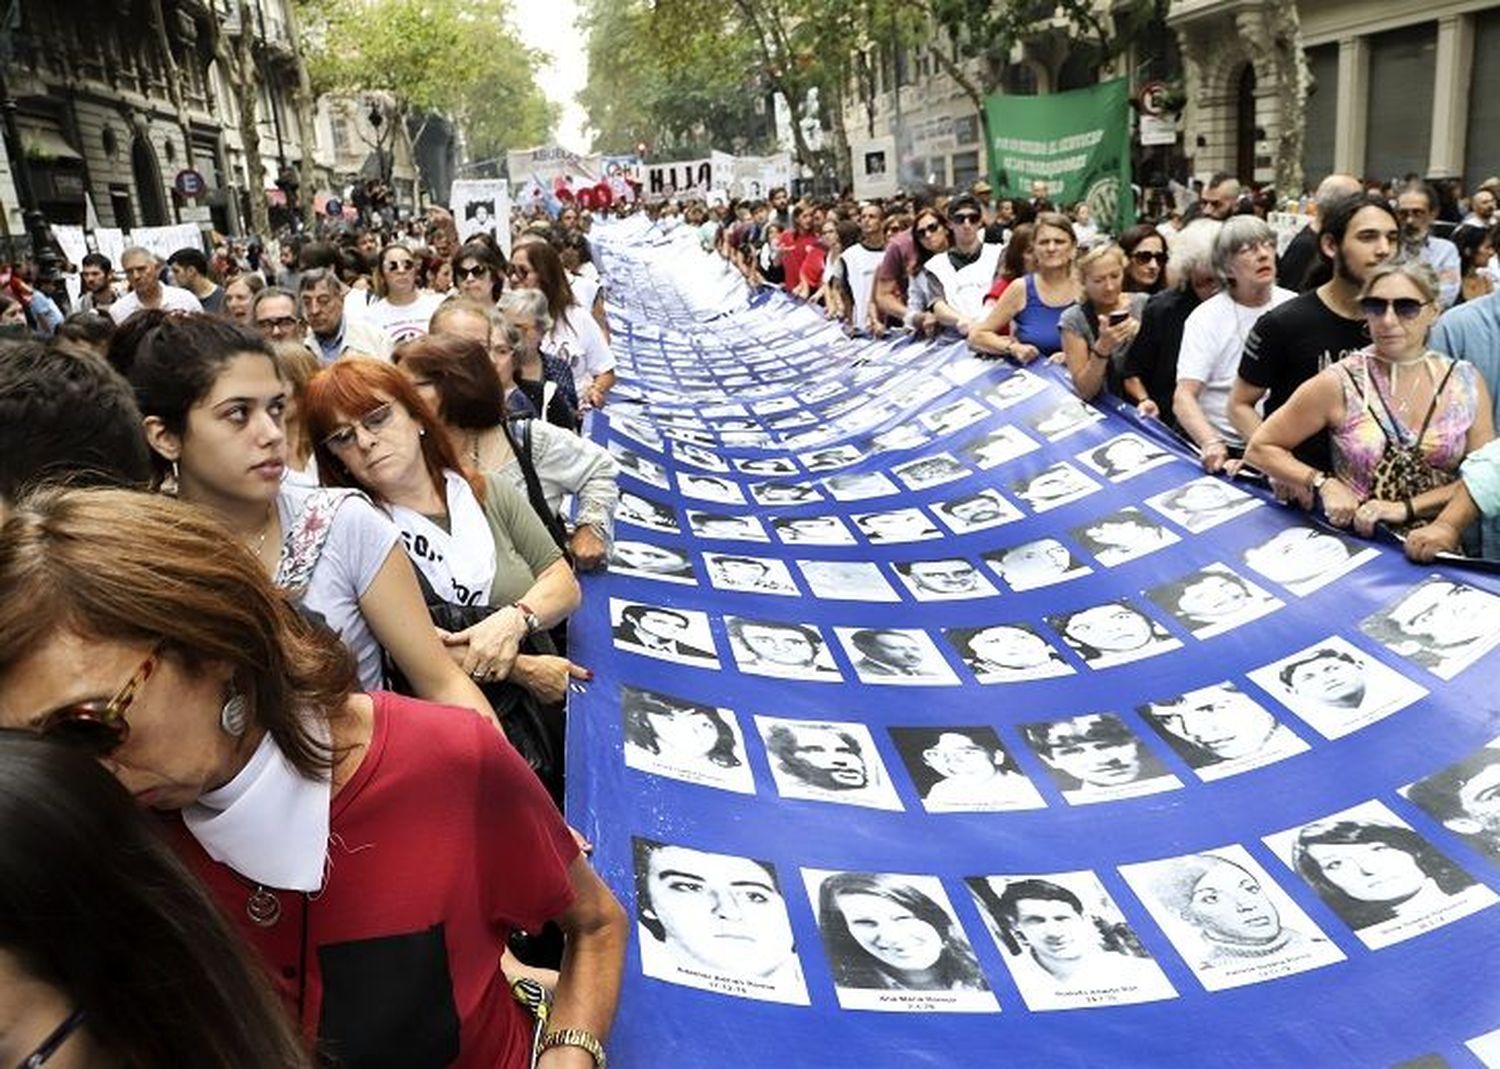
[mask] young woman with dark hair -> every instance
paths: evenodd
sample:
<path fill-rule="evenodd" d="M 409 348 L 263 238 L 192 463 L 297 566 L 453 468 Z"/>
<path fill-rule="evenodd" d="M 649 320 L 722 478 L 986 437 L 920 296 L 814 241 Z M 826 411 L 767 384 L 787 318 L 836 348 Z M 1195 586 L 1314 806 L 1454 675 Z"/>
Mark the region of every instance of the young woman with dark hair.
<path fill-rule="evenodd" d="M 588 309 L 579 303 L 556 251 L 544 241 L 530 240 L 514 246 L 510 268 L 512 285 L 518 289 L 536 289 L 544 295 L 552 324 L 540 341 L 541 352 L 562 358 L 571 368 L 576 389 L 585 408 L 602 408 L 607 394 L 615 382 L 614 361 L 604 334 Z"/>

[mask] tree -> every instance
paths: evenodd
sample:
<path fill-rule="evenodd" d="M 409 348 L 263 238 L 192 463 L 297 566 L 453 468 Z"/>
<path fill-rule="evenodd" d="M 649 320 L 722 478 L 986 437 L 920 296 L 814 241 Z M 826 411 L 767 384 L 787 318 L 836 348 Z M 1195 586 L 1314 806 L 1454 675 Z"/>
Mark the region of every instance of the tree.
<path fill-rule="evenodd" d="M 234 0 L 233 17 L 217 21 L 212 43 L 217 62 L 237 102 L 238 122 L 248 175 L 248 194 L 251 232 L 263 235 L 270 233 L 269 210 L 264 178 L 264 166 L 261 154 L 258 111 L 262 82 L 256 55 L 257 41 L 254 20 L 247 0 Z"/>

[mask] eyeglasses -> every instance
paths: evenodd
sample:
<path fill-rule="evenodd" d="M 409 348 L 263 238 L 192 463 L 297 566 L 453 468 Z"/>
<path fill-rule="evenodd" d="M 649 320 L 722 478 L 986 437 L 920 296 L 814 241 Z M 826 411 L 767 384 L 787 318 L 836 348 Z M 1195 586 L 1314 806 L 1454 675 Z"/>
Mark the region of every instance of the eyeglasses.
<path fill-rule="evenodd" d="M 384 263 L 383 268 L 388 273 L 396 272 L 397 273 L 415 270 L 415 260 L 405 260 L 403 261 L 388 261 Z"/>
<path fill-rule="evenodd" d="M 326 448 L 335 453 L 343 453 L 354 447 L 357 437 L 357 427 L 361 427 L 372 436 L 378 437 L 389 424 L 394 412 L 394 402 L 386 402 L 353 422 L 342 426 L 325 437 L 322 443 Z"/>
<path fill-rule="evenodd" d="M 1396 316 L 1402 320 L 1411 320 L 1418 316 L 1423 308 L 1432 302 L 1407 297 L 1391 299 L 1365 297 L 1360 300 L 1360 307 L 1365 316 L 1372 318 L 1383 318 L 1389 310 L 1394 309 Z"/>
<path fill-rule="evenodd" d="M 970 212 L 966 211 L 953 214 L 950 218 L 956 223 L 974 225 L 979 223 L 982 218 L 981 214 L 977 212 Z"/>
<path fill-rule="evenodd" d="M 461 266 L 455 269 L 454 273 L 455 279 L 460 281 L 472 278 L 478 279 L 485 276 L 489 273 L 489 269 L 482 265 L 467 266 L 469 267 Z"/>
<path fill-rule="evenodd" d="M 925 226 L 917 227 L 915 231 L 918 236 L 925 237 L 935 233 L 942 229 L 942 225 L 935 222 Z"/>
<path fill-rule="evenodd" d="M 296 316 L 282 316 L 278 317 L 261 319 L 257 320 L 257 326 L 264 331 L 275 333 L 281 333 L 295 329 L 300 321 Z"/>
<path fill-rule="evenodd" d="M 1155 262 L 1160 265 L 1165 266 L 1168 261 L 1168 255 L 1165 251 L 1155 252 L 1144 250 L 1137 250 L 1131 254 L 1131 259 L 1135 263 L 1143 266 Z"/>
<path fill-rule="evenodd" d="M 521 278 L 530 275 L 532 272 L 529 266 L 512 262 L 507 269 L 507 274 L 512 278 Z"/>
<path fill-rule="evenodd" d="M 69 1037 L 83 1025 L 88 1015 L 82 1008 L 75 1010 L 54 1029 L 30 1055 L 21 1062 L 17 1069 L 39 1069 L 54 1056 Z"/>
<path fill-rule="evenodd" d="M 140 690 L 155 671 L 160 662 L 163 642 L 158 642 L 122 687 L 107 701 L 88 700 L 67 705 L 48 713 L 40 723 L 39 733 L 97 758 L 107 757 L 121 747 L 129 736 L 130 728 L 125 716 Z"/>

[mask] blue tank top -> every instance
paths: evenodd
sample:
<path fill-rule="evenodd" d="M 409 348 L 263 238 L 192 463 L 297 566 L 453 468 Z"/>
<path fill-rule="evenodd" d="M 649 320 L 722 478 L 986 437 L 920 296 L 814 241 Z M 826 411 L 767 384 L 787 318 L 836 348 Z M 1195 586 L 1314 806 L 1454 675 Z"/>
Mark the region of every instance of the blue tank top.
<path fill-rule="evenodd" d="M 1061 315 L 1073 302 L 1054 307 L 1044 303 L 1036 287 L 1034 274 L 1026 274 L 1024 278 L 1026 290 L 1026 305 L 1014 318 L 1012 334 L 1018 341 L 1035 346 L 1044 358 L 1062 349 L 1059 325 Z"/>

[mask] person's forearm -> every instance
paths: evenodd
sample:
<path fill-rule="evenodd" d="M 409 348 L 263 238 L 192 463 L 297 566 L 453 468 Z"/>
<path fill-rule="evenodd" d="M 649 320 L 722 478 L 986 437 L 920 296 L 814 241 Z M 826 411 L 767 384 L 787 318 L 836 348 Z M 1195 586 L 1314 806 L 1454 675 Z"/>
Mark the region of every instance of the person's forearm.
<path fill-rule="evenodd" d="M 932 303 L 931 312 L 944 327 L 955 327 L 963 317 L 944 300 L 940 298 Z"/>
<path fill-rule="evenodd" d="M 543 628 L 551 628 L 575 611 L 581 601 L 581 590 L 575 576 L 564 560 L 558 560 L 543 570 L 533 585 L 518 601 L 523 602 L 541 620 Z"/>
<path fill-rule="evenodd" d="M 1245 462 L 1272 478 L 1288 484 L 1310 488 L 1313 479 L 1319 474 L 1319 470 L 1297 459 L 1289 448 L 1260 438 L 1252 438 L 1246 448 Z M 1173 409 L 1180 415 L 1180 399 Z"/>
<path fill-rule="evenodd" d="M 1178 423 L 1200 449 L 1214 443 L 1223 441 L 1223 435 L 1210 424 L 1203 412 L 1196 395 L 1179 387 L 1174 396 L 1173 410 Z"/>
<path fill-rule="evenodd" d="M 581 898 L 561 921 L 566 937 L 558 984 L 547 1025 L 548 1033 L 577 1028 L 588 1032 L 602 1044 L 607 1037 L 618 1004 L 629 925 L 623 909 L 580 854 L 570 865 L 570 878 Z M 556 1047 L 543 1056 L 540 1066 L 566 1065 L 562 1052 L 573 1048 Z"/>
<path fill-rule="evenodd" d="M 606 395 L 616 382 L 616 372 L 612 369 L 599 373 L 593 380 L 590 387 L 593 392 L 600 396 Z"/>
<path fill-rule="evenodd" d="M 1122 388 L 1127 398 L 1134 403 L 1138 404 L 1149 399 L 1149 393 L 1145 387 L 1141 378 L 1137 376 L 1131 376 L 1123 379 Z"/>
<path fill-rule="evenodd" d="M 967 340 L 971 348 L 986 353 L 997 355 L 1005 355 L 1010 352 L 1013 342 L 1011 337 L 992 330 L 971 330 Z"/>
<path fill-rule="evenodd" d="M 1457 495 L 1457 491 L 1463 487 L 1461 479 L 1421 493 L 1410 499 L 1413 512 L 1417 518 L 1429 518 L 1439 516 Z"/>
<path fill-rule="evenodd" d="M 1452 484 L 1449 498 L 1432 522 L 1445 524 L 1459 532 L 1482 519 L 1482 513 L 1465 484 L 1460 479 Z"/>
<path fill-rule="evenodd" d="M 1253 405 L 1232 399 L 1227 407 L 1227 414 L 1232 425 L 1244 441 L 1248 442 L 1253 436 L 1263 422 L 1263 418 Z"/>
<path fill-rule="evenodd" d="M 1063 334 L 1063 349 L 1071 383 L 1078 397 L 1085 401 L 1093 399 L 1104 386 L 1109 359 L 1096 357 L 1088 342 L 1081 336 L 1070 331 Z"/>

